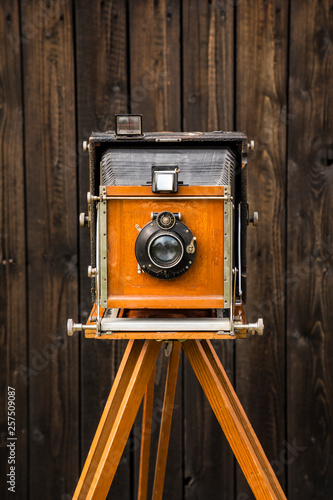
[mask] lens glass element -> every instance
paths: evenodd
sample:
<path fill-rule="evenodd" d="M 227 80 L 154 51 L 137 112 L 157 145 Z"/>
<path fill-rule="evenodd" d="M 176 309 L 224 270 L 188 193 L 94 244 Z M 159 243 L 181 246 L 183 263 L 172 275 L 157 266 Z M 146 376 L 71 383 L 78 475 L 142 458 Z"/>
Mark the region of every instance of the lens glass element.
<path fill-rule="evenodd" d="M 153 262 L 162 267 L 171 267 L 177 264 L 181 258 L 183 254 L 183 250 L 182 246 L 180 242 L 176 237 L 169 235 L 162 235 L 155 238 L 152 242 L 149 249 L 151 260 L 152 258 Z"/>

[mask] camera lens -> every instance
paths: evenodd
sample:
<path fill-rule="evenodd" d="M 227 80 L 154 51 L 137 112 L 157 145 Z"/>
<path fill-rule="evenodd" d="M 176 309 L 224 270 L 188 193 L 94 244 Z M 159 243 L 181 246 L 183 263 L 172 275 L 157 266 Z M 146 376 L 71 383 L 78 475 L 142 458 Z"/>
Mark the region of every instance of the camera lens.
<path fill-rule="evenodd" d="M 151 258 L 154 263 L 161 267 L 167 268 L 172 267 L 178 263 L 181 259 L 183 254 L 183 247 L 179 239 L 174 236 L 168 234 L 157 236 L 151 243 L 149 249 L 149 253 Z"/>

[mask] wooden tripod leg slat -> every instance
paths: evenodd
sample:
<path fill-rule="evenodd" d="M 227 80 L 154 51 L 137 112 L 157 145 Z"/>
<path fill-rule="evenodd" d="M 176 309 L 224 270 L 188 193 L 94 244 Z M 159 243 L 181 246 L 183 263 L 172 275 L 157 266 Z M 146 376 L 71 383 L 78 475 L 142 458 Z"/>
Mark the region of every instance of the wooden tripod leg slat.
<path fill-rule="evenodd" d="M 170 434 L 173 411 L 175 393 L 181 347 L 181 343 L 174 340 L 172 352 L 169 359 L 164 397 L 160 430 L 155 471 L 153 490 L 152 500 L 160 500 L 162 499 L 167 458 Z"/>
<path fill-rule="evenodd" d="M 149 469 L 150 445 L 151 440 L 152 418 L 154 394 L 155 372 L 155 365 L 153 371 L 146 389 L 144 400 L 142 423 L 142 436 L 141 441 L 140 464 L 138 494 L 138 500 L 147 500 L 148 477 Z"/>
<path fill-rule="evenodd" d="M 208 358 L 210 363 L 219 379 L 232 406 L 241 424 L 245 430 L 254 452 L 266 475 L 277 498 L 285 498 L 283 491 L 266 456 L 262 447 L 252 427 L 232 385 L 210 341 L 203 340 L 201 344 Z"/>
<path fill-rule="evenodd" d="M 132 426 L 160 349 L 160 344 L 155 341 L 134 341 L 127 347 L 99 425 L 73 498 L 80 500 L 100 500 L 105 499 L 117 468 Z"/>
<path fill-rule="evenodd" d="M 113 424 L 105 446 L 98 464 L 93 464 L 94 468 L 94 476 L 85 500 L 105 500 L 118 466 L 136 416 L 153 369 L 155 365 L 160 347 L 160 343 L 153 340 L 146 340 L 144 343 L 127 386 L 125 393 L 115 416 Z"/>
<path fill-rule="evenodd" d="M 271 483 L 272 477 L 269 473 L 270 465 L 263 451 L 253 444 L 258 438 L 253 439 L 254 433 L 241 406 L 236 394 L 231 393 L 230 387 L 227 383 L 228 378 L 222 366 L 215 361 L 212 367 L 212 355 L 207 356 L 205 349 L 210 351 L 208 344 L 203 347 L 199 340 L 189 340 L 183 343 L 183 348 L 202 387 L 235 455 L 238 462 L 257 500 L 287 500 L 277 480 L 274 489 Z M 256 454 L 260 454 L 260 460 Z"/>
<path fill-rule="evenodd" d="M 119 408 L 135 365 L 139 357 L 143 344 L 143 342 L 131 340 L 128 343 L 120 365 L 113 384 L 96 432 L 83 469 L 72 500 L 85 499 L 94 475 L 94 464 L 98 463 L 112 427 L 116 413 Z"/>

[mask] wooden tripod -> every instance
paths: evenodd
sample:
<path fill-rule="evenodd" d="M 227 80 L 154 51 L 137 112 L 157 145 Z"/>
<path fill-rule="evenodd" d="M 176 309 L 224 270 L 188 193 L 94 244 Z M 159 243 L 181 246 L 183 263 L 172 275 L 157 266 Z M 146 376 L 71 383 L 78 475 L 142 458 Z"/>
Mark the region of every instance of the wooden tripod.
<path fill-rule="evenodd" d="M 106 498 L 143 397 L 144 401 L 138 500 L 146 500 L 147 494 L 148 470 L 153 399 L 155 366 L 161 343 L 154 340 L 130 340 L 128 344 L 113 385 L 77 486 L 73 499 L 101 500 Z M 209 340 L 188 340 L 182 343 L 174 340 L 172 352 L 169 359 L 155 471 L 152 500 L 162 500 L 165 472 L 180 352 L 183 348 L 239 463 L 256 499 L 286 499 L 284 494 L 218 357 Z"/>

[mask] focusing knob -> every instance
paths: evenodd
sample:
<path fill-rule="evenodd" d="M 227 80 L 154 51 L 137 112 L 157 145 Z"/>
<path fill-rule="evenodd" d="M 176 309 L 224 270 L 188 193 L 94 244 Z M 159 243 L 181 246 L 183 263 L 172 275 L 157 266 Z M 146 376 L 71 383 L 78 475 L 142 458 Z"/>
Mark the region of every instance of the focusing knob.
<path fill-rule="evenodd" d="M 249 324 L 249 332 L 251 332 L 253 336 L 255 333 L 255 332 L 259 334 L 257 335 L 263 335 L 264 329 L 264 325 L 263 318 L 258 318 L 257 322 L 252 324 Z"/>
<path fill-rule="evenodd" d="M 67 335 L 69 336 L 71 336 L 75 333 L 73 332 L 82 331 L 83 329 L 83 325 L 79 323 L 74 323 L 73 319 L 68 319 L 67 322 Z M 91 328 L 91 326 L 85 325 L 89 328 Z"/>
<path fill-rule="evenodd" d="M 87 273 L 89 278 L 95 277 L 97 273 L 97 269 L 92 267 L 90 264 L 88 267 L 88 273 Z"/>
<path fill-rule="evenodd" d="M 176 219 L 176 218 L 173 213 L 172 213 L 168 211 L 164 211 L 164 212 L 159 213 L 156 219 L 158 226 L 162 229 L 170 229 L 175 225 Z"/>
<path fill-rule="evenodd" d="M 67 334 L 68 336 L 72 336 L 74 332 L 74 324 L 73 319 L 68 319 L 67 322 Z"/>
<path fill-rule="evenodd" d="M 258 318 L 257 323 L 257 332 L 259 335 L 263 335 L 264 329 L 264 325 L 263 318 Z"/>

